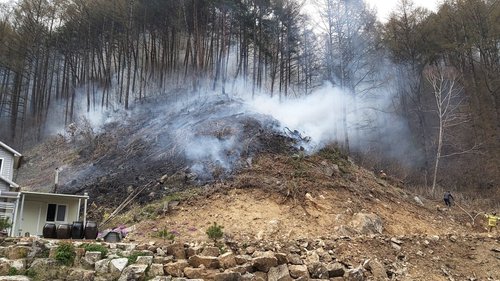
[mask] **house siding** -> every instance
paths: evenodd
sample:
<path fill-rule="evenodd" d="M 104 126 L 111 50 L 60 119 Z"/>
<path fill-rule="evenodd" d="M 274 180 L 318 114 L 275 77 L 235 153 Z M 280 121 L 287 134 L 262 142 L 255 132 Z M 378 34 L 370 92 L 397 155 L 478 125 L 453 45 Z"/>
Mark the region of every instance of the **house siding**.
<path fill-rule="evenodd" d="M 8 184 L 2 180 L 0 180 L 0 190 L 3 191 L 9 191 L 10 187 L 9 184 Z"/>
<path fill-rule="evenodd" d="M 2 164 L 1 170 L 0 172 L 3 177 L 12 181 L 13 177 L 14 156 L 11 152 L 6 150 L 2 147 L 0 147 L 0 158 L 3 159 Z"/>
<path fill-rule="evenodd" d="M 25 201 L 23 216 L 22 218 L 18 217 L 17 229 L 15 232 L 16 235 L 24 235 L 24 233 L 28 232 L 32 235 L 42 236 L 43 232 L 43 226 L 47 223 L 46 218 L 48 204 L 58 204 L 67 206 L 66 220 L 64 223 L 56 222 L 56 225 L 65 224 L 71 224 L 72 222 L 77 221 L 79 216 L 78 203 L 78 199 L 67 200 L 59 198 L 53 198 L 49 199 L 45 198 L 38 198 L 35 196 L 30 196 L 30 198 Z M 20 213 L 20 205 L 18 211 Z"/>

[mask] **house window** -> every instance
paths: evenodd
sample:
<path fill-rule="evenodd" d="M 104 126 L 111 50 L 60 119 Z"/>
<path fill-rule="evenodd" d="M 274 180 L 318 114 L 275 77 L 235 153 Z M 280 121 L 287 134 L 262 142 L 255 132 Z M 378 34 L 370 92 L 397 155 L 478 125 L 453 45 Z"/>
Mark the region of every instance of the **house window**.
<path fill-rule="evenodd" d="M 0 158 L 0 175 L 2 175 L 2 173 L 3 165 L 2 167 L 3 162 L 3 158 Z"/>
<path fill-rule="evenodd" d="M 65 221 L 66 211 L 66 205 L 50 204 L 48 204 L 47 214 L 46 221 L 51 222 L 56 222 L 54 221 L 63 222 Z"/>

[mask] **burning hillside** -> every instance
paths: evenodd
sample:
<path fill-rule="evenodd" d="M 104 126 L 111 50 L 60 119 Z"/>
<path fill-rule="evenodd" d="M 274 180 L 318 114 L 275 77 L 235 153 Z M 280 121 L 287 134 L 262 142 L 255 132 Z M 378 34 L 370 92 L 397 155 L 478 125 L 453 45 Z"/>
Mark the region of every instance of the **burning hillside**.
<path fill-rule="evenodd" d="M 280 153 L 297 151 L 302 139 L 299 133 L 282 129 L 279 123 L 270 116 L 250 112 L 243 101 L 222 97 L 215 97 L 176 103 L 172 106 L 163 106 L 145 105 L 135 110 L 131 117 L 125 115 L 106 122 L 101 128 L 94 128 L 88 120 L 81 120 L 70 125 L 66 132 L 28 154 L 27 165 L 41 167 L 39 175 L 30 169 L 22 169 L 19 176 L 24 185 L 32 189 L 49 191 L 52 187 L 52 173 L 48 172 L 57 167 L 61 170 L 59 192 L 66 193 L 75 193 L 88 192 L 93 201 L 98 205 L 105 204 L 110 207 L 119 205 L 130 193 L 141 191 L 135 200 L 144 203 L 192 185 L 200 185 L 231 177 L 234 172 L 252 164 L 253 157 L 260 152 Z M 45 155 L 51 150 L 53 157 Z"/>

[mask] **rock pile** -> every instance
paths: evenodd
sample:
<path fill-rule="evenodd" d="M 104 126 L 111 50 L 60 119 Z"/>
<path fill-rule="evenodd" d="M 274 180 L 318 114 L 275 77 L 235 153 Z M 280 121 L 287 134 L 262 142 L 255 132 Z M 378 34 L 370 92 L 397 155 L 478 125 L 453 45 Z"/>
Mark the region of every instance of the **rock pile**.
<path fill-rule="evenodd" d="M 231 249 L 226 249 L 227 245 L 216 247 L 205 244 L 190 244 L 176 243 L 161 245 L 151 242 L 147 244 L 121 243 L 105 243 L 93 242 L 107 251 L 86 251 L 82 242 L 71 241 L 75 247 L 73 264 L 66 266 L 59 264 L 56 258 L 56 250 L 61 240 L 49 240 L 34 238 L 25 238 L 21 239 L 5 238 L 0 249 L 0 280 L 76 280 L 80 281 L 93 280 L 124 280 L 213 280 L 217 281 L 246 280 L 362 280 L 369 278 L 379 280 L 388 279 L 383 263 L 372 259 L 361 265 L 353 266 L 334 257 L 334 249 L 323 242 L 313 244 L 306 241 L 296 241 L 287 246 L 272 246 L 246 245 L 236 246 L 232 245 Z"/>

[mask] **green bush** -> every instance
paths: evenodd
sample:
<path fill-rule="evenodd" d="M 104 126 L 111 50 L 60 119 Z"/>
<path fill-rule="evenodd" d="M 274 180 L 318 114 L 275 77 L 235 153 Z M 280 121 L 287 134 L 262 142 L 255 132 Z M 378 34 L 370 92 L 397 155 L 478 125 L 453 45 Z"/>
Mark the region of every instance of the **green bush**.
<path fill-rule="evenodd" d="M 217 225 L 217 223 L 215 221 L 214 224 L 207 229 L 206 233 L 209 238 L 210 239 L 214 240 L 214 242 L 223 237 L 223 226 Z"/>
<path fill-rule="evenodd" d="M 80 247 L 85 249 L 86 252 L 101 252 L 101 257 L 105 257 L 107 255 L 108 251 L 108 250 L 105 246 L 98 244 L 92 244 L 84 243 L 86 244 L 82 244 Z"/>
<path fill-rule="evenodd" d="M 73 263 L 76 255 L 74 246 L 71 243 L 65 242 L 59 245 L 56 250 L 55 258 L 60 264 L 68 266 L 71 266 Z"/>
<path fill-rule="evenodd" d="M 0 231 L 3 231 L 11 227 L 13 225 L 9 222 L 9 218 L 7 217 L 3 218 L 0 218 Z"/>
<path fill-rule="evenodd" d="M 10 268 L 9 269 L 9 270 L 7 274 L 8 276 L 12 276 L 19 275 L 19 271 L 16 268 L 12 267 Z"/>

